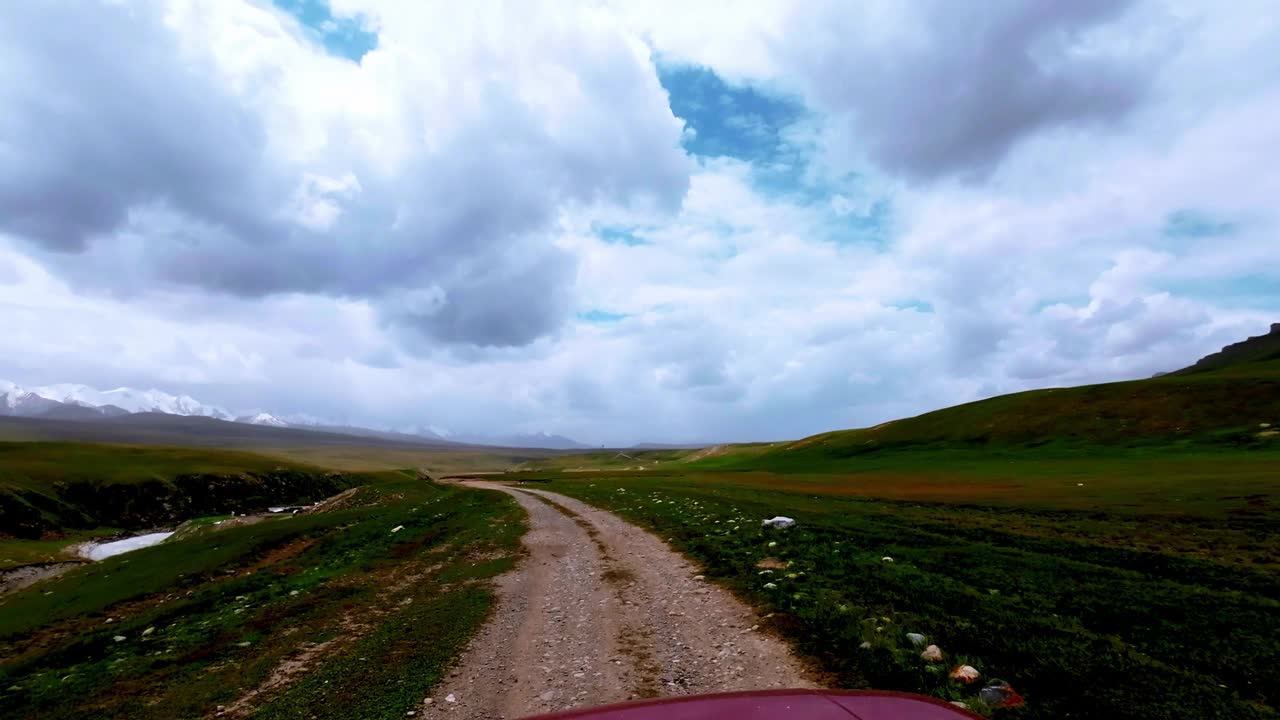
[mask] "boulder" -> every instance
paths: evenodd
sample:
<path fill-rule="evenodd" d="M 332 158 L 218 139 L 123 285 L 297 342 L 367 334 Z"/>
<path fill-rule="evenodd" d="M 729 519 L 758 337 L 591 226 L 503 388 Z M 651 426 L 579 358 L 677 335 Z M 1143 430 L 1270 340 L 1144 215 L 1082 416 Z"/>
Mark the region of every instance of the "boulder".
<path fill-rule="evenodd" d="M 929 645 L 921 654 L 921 658 L 927 662 L 941 662 L 943 659 L 943 653 L 937 645 Z"/>
<path fill-rule="evenodd" d="M 967 665 L 961 665 L 952 670 L 950 677 L 960 682 L 967 684 L 977 681 L 981 677 L 981 673 L 974 667 Z"/>
<path fill-rule="evenodd" d="M 781 529 L 789 528 L 795 525 L 795 520 L 791 518 L 783 516 L 776 516 L 776 517 L 762 521 L 765 528 Z"/>
<path fill-rule="evenodd" d="M 906 637 L 915 647 L 923 647 L 926 643 L 926 639 L 924 635 L 917 633 L 907 633 Z"/>

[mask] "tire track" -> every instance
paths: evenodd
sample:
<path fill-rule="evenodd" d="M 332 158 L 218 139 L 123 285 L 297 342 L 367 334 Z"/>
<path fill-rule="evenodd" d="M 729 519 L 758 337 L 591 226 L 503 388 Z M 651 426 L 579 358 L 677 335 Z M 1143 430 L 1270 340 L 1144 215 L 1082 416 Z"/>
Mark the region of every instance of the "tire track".
<path fill-rule="evenodd" d="M 754 688 L 812 687 L 816 685 L 780 640 L 760 633 L 754 613 L 722 589 L 703 581 L 691 564 L 652 535 L 612 515 L 565 496 L 541 490 L 518 489 L 491 482 L 476 481 L 464 485 L 511 494 L 528 514 L 530 529 L 522 541 L 528 554 L 514 571 L 498 579 L 499 601 L 493 617 L 464 653 L 456 668 L 422 707 L 421 716 L 493 720 L 633 699 Z"/>

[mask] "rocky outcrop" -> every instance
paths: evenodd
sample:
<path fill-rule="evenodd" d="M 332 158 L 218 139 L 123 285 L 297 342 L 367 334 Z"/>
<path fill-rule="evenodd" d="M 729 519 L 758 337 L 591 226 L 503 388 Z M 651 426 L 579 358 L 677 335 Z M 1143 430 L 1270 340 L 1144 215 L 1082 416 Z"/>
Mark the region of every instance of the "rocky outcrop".
<path fill-rule="evenodd" d="M 1251 337 L 1244 341 L 1226 346 L 1219 352 L 1206 356 L 1190 367 L 1180 371 L 1179 374 L 1207 371 L 1244 363 L 1280 359 L 1280 323 L 1275 323 L 1270 326 L 1269 334 Z"/>

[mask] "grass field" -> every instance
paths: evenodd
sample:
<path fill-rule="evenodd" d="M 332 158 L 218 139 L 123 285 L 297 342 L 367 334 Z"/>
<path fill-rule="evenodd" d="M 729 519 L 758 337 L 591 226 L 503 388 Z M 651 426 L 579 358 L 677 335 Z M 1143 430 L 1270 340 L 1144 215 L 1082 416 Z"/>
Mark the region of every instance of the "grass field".
<path fill-rule="evenodd" d="M 341 718 L 402 717 L 421 702 L 449 662 L 486 617 L 493 597 L 482 581 L 512 566 L 524 522 L 516 506 L 504 496 L 435 485 L 406 470 L 358 477 L 360 488 L 332 510 L 223 529 L 208 522 L 175 540 L 81 568 L 0 600 L 0 702 L 5 718 L 180 718 L 209 716 L 221 706 L 231 715 L 267 718 Z"/>
<path fill-rule="evenodd" d="M 540 472 L 528 476 L 551 481 L 542 487 L 572 495 L 651 528 L 706 566 L 708 574 L 773 614 L 773 625 L 844 685 L 924 692 L 978 706 L 976 689 L 949 680 L 943 671 L 963 662 L 1011 683 L 1028 700 L 1024 708 L 995 710 L 996 718 L 1275 718 L 1280 688 L 1280 522 L 1274 510 L 1280 499 L 1280 454 L 1271 452 L 1105 453 L 1091 459 L 1068 453 L 1055 457 L 1029 451 L 1001 454 L 949 452 L 888 453 L 833 473 L 727 472 L 669 468 L 647 472 Z M 905 638 L 906 632 L 922 632 L 948 655 L 944 666 L 929 666 Z M 795 529 L 766 531 L 760 521 L 780 514 L 798 519 Z"/>

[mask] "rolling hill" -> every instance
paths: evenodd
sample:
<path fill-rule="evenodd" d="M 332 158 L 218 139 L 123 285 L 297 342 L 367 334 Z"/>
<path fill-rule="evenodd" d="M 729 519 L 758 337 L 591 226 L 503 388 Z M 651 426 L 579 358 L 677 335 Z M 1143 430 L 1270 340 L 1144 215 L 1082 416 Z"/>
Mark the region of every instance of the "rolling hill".
<path fill-rule="evenodd" d="M 1251 447 L 1280 449 L 1280 327 L 1277 323 L 1268 334 L 1236 343 L 1182 370 L 1148 379 L 1074 387 L 1034 390 L 980 400 L 866 428 L 827 432 L 791 442 L 736 444 L 696 450 L 640 450 L 568 455 L 539 462 L 540 467 L 583 468 L 634 468 L 673 463 L 724 469 L 820 470 L 853 458 L 902 451 L 930 450 L 1055 449 L 1072 452 L 1092 449 L 1154 447 Z"/>
<path fill-rule="evenodd" d="M 1271 333 L 1234 344 L 1180 371 L 1148 379 L 1074 387 L 1036 390 L 989 398 L 867 428 L 824 433 L 793 442 L 751 446 L 733 446 L 689 461 L 712 465 L 790 466 L 801 467 L 863 455 L 911 449 L 1054 448 L 1068 450 L 1103 447 L 1181 446 L 1280 447 L 1280 357 L 1280 325 L 1273 325 Z"/>

